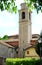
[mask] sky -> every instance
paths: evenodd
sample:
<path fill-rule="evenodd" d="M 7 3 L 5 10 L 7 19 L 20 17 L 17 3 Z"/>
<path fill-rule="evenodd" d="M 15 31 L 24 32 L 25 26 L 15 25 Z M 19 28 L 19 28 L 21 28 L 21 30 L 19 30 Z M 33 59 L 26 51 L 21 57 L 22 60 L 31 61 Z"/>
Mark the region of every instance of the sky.
<path fill-rule="evenodd" d="M 14 35 L 19 34 L 19 13 L 17 11 L 16 15 L 15 13 L 10 13 L 6 11 L 1 12 L 0 10 L 0 37 L 4 36 L 5 35 Z M 37 10 L 33 10 L 31 18 L 32 20 L 31 19 L 32 23 L 32 34 L 40 34 L 40 32 L 42 29 L 42 13 L 37 14 L 36 11 Z M 18 7 L 18 11 L 20 9 L 20 4 L 23 3 L 23 0 L 16 0 L 16 4 Z"/>

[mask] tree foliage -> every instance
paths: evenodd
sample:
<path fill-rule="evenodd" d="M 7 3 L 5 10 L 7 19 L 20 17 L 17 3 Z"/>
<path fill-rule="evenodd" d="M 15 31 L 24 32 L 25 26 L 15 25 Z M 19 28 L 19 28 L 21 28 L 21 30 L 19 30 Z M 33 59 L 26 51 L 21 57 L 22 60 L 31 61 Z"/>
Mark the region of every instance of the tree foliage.
<path fill-rule="evenodd" d="M 36 43 L 35 48 L 36 51 L 39 56 L 40 56 L 40 48 L 39 43 Z"/>
<path fill-rule="evenodd" d="M 0 40 L 7 40 L 8 39 L 8 35 L 4 35 L 3 37 L 0 37 Z"/>
<path fill-rule="evenodd" d="M 10 12 L 15 12 L 16 14 L 17 8 L 17 7 L 15 3 L 15 0 L 0 0 L 0 7 L 1 11 L 6 10 L 8 10 Z"/>
<path fill-rule="evenodd" d="M 8 39 L 8 35 L 4 35 L 3 38 L 4 39 Z"/>
<path fill-rule="evenodd" d="M 8 10 L 10 12 L 15 12 L 15 14 L 17 10 L 16 1 L 17 0 L 0 0 L 0 7 L 1 11 L 6 10 Z M 32 10 L 34 7 L 37 11 L 38 13 L 39 9 L 42 13 L 42 0 L 24 0 L 24 1 L 29 9 Z"/>
<path fill-rule="evenodd" d="M 41 40 L 41 42 L 37 42 L 35 46 L 36 51 L 39 56 L 41 55 L 42 57 L 42 50 L 39 49 L 42 48 L 42 31 L 41 31 L 39 40 Z M 40 55 L 40 53 L 41 53 L 41 54 Z"/>
<path fill-rule="evenodd" d="M 37 14 L 40 10 L 42 13 L 42 0 L 23 0 L 28 4 L 26 5 L 30 7 L 29 8 L 33 9 L 34 7 L 37 11 Z"/>

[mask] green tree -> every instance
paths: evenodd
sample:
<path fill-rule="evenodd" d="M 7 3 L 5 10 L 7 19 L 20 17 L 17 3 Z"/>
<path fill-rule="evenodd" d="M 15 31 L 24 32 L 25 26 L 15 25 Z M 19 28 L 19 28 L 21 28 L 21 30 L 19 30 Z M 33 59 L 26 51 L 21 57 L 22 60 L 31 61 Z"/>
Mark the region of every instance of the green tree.
<path fill-rule="evenodd" d="M 2 40 L 1 36 L 0 39 L 1 40 Z"/>
<path fill-rule="evenodd" d="M 1 11 L 6 10 L 8 10 L 10 12 L 15 12 L 16 14 L 17 8 L 17 7 L 15 3 L 15 0 L 0 0 L 0 7 Z"/>
<path fill-rule="evenodd" d="M 8 35 L 4 35 L 3 37 L 0 37 L 0 40 L 7 40 L 8 39 Z"/>
<path fill-rule="evenodd" d="M 36 43 L 36 45 L 35 45 L 35 49 L 37 53 L 40 56 L 40 52 L 42 57 L 42 50 L 40 51 L 40 47 L 42 47 L 42 30 L 40 34 L 40 38 L 38 40 L 41 40 L 40 41 Z M 41 41 L 41 42 L 40 42 Z"/>
<path fill-rule="evenodd" d="M 8 10 L 10 12 L 15 12 L 15 14 L 17 10 L 16 1 L 17 0 L 0 0 L 0 7 L 1 11 L 6 10 Z M 42 11 L 42 0 L 24 0 L 25 4 L 26 2 L 27 8 L 28 6 L 31 11 L 34 7 L 37 11 L 38 13 L 39 10 Z"/>
<path fill-rule="evenodd" d="M 5 40 L 9 39 L 8 38 L 8 35 L 4 35 L 2 39 Z"/>

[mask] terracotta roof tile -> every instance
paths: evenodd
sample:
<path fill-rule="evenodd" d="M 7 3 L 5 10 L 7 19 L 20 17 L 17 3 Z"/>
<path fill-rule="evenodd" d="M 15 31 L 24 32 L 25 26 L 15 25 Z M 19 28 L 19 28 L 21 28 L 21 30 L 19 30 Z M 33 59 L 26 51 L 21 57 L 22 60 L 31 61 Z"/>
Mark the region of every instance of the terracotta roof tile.
<path fill-rule="evenodd" d="M 17 38 L 18 40 L 19 35 L 10 35 L 12 36 L 8 36 L 8 38 L 15 38 L 16 39 Z"/>
<path fill-rule="evenodd" d="M 7 42 L 3 42 L 2 40 L 0 40 L 0 44 L 2 44 L 8 47 L 12 47 L 13 48 L 13 46 L 10 46 L 12 45 L 5 43 Z"/>
<path fill-rule="evenodd" d="M 36 40 L 31 40 L 30 44 L 33 45 L 38 41 Z"/>
<path fill-rule="evenodd" d="M 18 47 L 19 45 L 19 41 L 13 41 L 11 42 L 6 42 L 9 44 L 15 47 Z"/>

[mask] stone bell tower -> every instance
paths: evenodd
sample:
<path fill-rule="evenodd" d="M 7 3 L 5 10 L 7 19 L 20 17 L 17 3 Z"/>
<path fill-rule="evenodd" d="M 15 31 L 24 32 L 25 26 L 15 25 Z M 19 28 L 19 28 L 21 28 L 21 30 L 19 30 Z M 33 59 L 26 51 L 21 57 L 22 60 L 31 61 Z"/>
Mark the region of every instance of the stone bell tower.
<path fill-rule="evenodd" d="M 21 5 L 21 9 L 19 11 L 19 57 L 23 57 L 24 53 L 23 55 L 23 49 L 27 47 L 28 47 L 28 46 L 30 43 L 31 37 L 32 39 L 31 26 L 31 12 L 28 12 L 28 8 L 27 8 L 25 3 L 22 3 Z"/>

